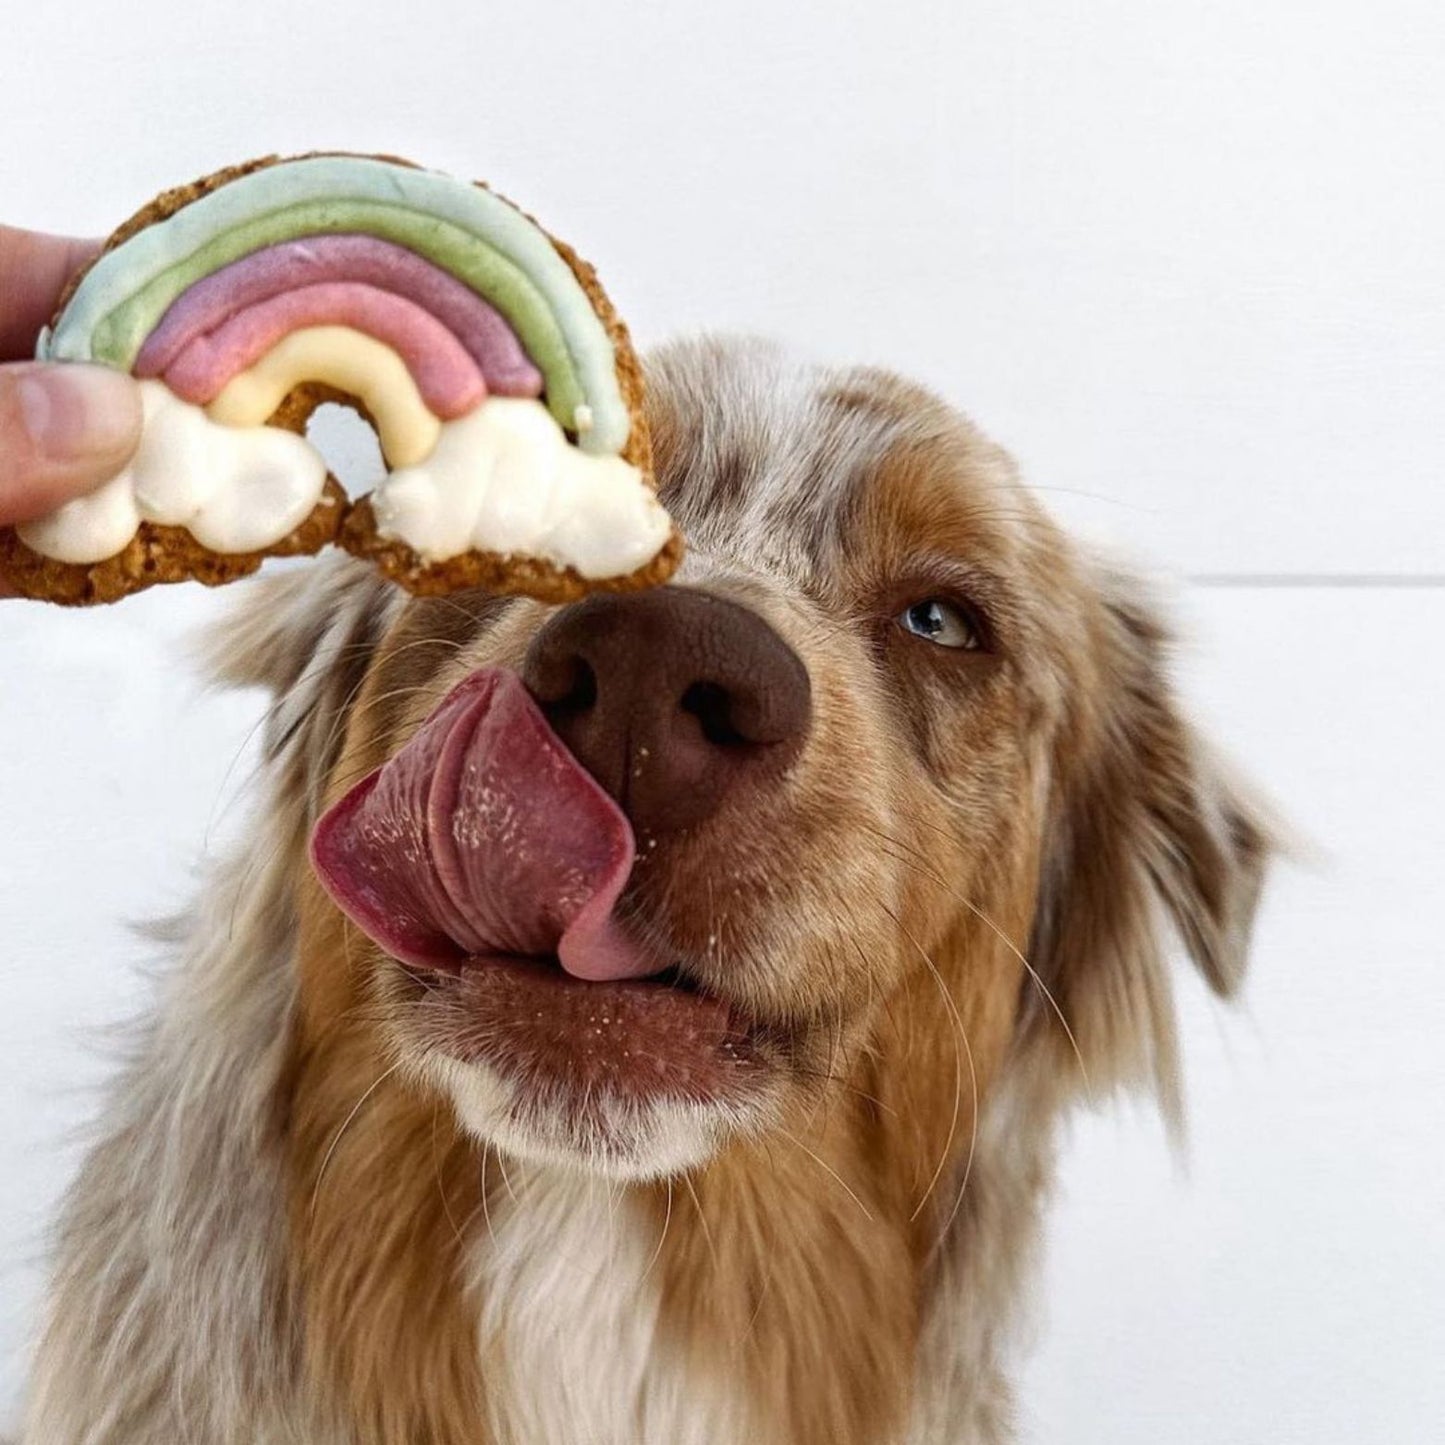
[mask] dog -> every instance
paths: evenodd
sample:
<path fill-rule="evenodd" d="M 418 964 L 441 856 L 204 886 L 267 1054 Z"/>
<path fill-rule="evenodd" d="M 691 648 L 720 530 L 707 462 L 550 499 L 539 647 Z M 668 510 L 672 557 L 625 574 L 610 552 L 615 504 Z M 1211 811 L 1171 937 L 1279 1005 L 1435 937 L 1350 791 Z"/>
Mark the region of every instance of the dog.
<path fill-rule="evenodd" d="M 1010 457 L 929 391 L 877 369 L 805 366 L 764 343 L 707 339 L 673 344 L 648 358 L 649 414 L 662 496 L 690 544 L 682 571 L 665 589 L 556 606 L 470 594 L 410 600 L 350 559 L 310 564 L 259 581 L 211 648 L 224 681 L 272 690 L 255 809 L 241 845 L 168 935 L 175 959 L 65 1205 L 23 1440 L 35 1445 L 998 1445 L 1012 1437 L 1012 1344 L 1032 1274 L 1061 1122 L 1077 1103 L 1142 1086 L 1179 1118 L 1169 959 L 1175 937 L 1218 994 L 1237 990 L 1271 838 L 1260 810 L 1183 717 L 1168 680 L 1169 636 L 1142 587 L 1069 543 L 1022 486 Z M 409 962 L 350 922 L 309 853 L 319 825 L 383 778 L 393 802 L 382 855 L 404 873 L 404 832 L 443 789 L 456 818 L 505 793 L 509 859 L 541 856 L 532 878 L 491 890 L 533 955 Z M 571 825 L 570 796 L 600 819 L 617 885 L 590 944 L 561 904 L 550 859 L 584 857 L 592 834 Z M 529 759 L 472 785 L 445 771 L 463 718 Z M 474 738 L 458 768 L 488 768 Z"/>

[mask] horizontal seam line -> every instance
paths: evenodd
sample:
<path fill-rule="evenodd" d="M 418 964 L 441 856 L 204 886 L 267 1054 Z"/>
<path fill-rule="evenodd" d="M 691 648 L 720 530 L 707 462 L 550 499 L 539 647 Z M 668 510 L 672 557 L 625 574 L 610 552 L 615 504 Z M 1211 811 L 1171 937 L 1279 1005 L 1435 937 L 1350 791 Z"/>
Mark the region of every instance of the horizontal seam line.
<path fill-rule="evenodd" d="M 1202 573 L 1186 575 L 1184 579 L 1190 585 L 1215 588 L 1239 587 L 1244 588 L 1350 589 L 1369 588 L 1429 589 L 1445 587 L 1445 573 Z"/>

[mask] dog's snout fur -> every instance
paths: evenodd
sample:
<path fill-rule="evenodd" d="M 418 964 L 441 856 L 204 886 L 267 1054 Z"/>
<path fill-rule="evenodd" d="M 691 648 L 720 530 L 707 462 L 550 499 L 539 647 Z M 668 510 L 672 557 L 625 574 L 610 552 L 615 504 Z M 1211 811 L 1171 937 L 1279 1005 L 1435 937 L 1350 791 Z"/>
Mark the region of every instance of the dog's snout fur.
<path fill-rule="evenodd" d="M 690 826 L 711 815 L 736 788 L 777 778 L 801 748 L 810 717 L 810 680 L 805 664 L 761 617 L 743 605 L 695 589 L 672 587 L 641 595 L 594 597 L 565 608 L 539 631 L 528 650 L 522 675 L 554 728 L 585 767 L 619 801 L 640 833 L 656 837 Z"/>

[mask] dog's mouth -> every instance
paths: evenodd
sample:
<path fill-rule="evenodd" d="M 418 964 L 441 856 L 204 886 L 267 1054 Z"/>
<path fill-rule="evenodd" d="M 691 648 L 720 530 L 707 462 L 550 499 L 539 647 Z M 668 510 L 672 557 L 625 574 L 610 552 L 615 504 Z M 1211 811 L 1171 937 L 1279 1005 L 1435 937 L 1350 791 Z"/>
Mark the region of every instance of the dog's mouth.
<path fill-rule="evenodd" d="M 660 952 L 617 918 L 617 906 L 636 856 L 631 825 L 616 803 L 564 747 L 515 673 L 492 668 L 472 674 L 450 692 L 400 751 L 328 809 L 312 835 L 312 859 L 320 880 L 343 913 L 403 967 L 425 1045 L 463 1063 L 485 1063 L 512 1082 L 553 1095 L 563 1087 L 578 1098 L 671 1099 L 696 1103 L 732 1099 L 763 1066 L 771 1032 L 735 1005 L 693 983 L 680 961 Z"/>
<path fill-rule="evenodd" d="M 694 986 L 674 970 L 650 979 L 592 983 L 572 976 L 554 959 L 498 955 L 468 960 L 461 968 L 413 980 L 418 1010 L 417 1033 L 427 1046 L 459 1062 L 484 1064 L 524 1090 L 553 1097 L 564 1090 L 578 1107 L 667 1100 L 697 1104 L 725 1102 L 754 1083 L 763 1065 L 763 1031 L 729 1003 Z"/>

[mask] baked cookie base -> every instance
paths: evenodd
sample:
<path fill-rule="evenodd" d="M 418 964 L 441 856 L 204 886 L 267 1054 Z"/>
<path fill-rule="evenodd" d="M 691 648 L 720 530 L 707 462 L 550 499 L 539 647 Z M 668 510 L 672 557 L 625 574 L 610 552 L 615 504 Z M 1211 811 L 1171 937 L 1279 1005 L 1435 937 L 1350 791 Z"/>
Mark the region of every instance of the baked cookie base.
<path fill-rule="evenodd" d="M 338 540 L 341 546 L 357 557 L 369 560 L 390 580 L 416 596 L 437 596 L 468 588 L 480 588 L 496 595 L 525 595 L 549 603 L 568 603 L 594 592 L 630 592 L 662 584 L 673 574 L 683 555 L 683 540 L 675 528 L 664 546 L 645 566 L 621 577 L 585 578 L 572 568 L 560 568 L 538 557 L 470 551 L 441 563 L 428 563 L 405 543 L 379 536 L 369 497 L 364 497 L 350 508 Z"/>
<path fill-rule="evenodd" d="M 255 572 L 267 557 L 314 554 L 333 541 L 340 529 L 346 512 L 346 493 L 329 475 L 320 502 L 300 527 L 264 551 L 236 554 L 221 554 L 204 547 L 184 528 L 143 522 L 133 540 L 117 555 L 94 564 L 72 564 L 41 555 L 26 545 L 13 528 L 0 529 L 0 574 L 22 595 L 71 607 L 110 603 L 159 583 L 194 580 L 208 586 L 219 586 Z"/>
<path fill-rule="evenodd" d="M 322 496 L 313 512 L 297 529 L 268 548 L 246 553 L 219 553 L 203 546 L 185 528 L 145 522 L 123 551 L 95 564 L 66 563 L 34 552 L 11 527 L 0 529 L 0 573 L 21 595 L 75 607 L 109 603 L 158 584 L 195 580 L 207 586 L 220 586 L 255 572 L 267 557 L 316 554 L 339 538 L 350 500 L 337 478 L 328 473 Z M 266 423 L 304 436 L 311 413 L 325 401 L 348 404 L 372 422 L 357 399 L 328 386 L 307 383 L 290 391 Z"/>

